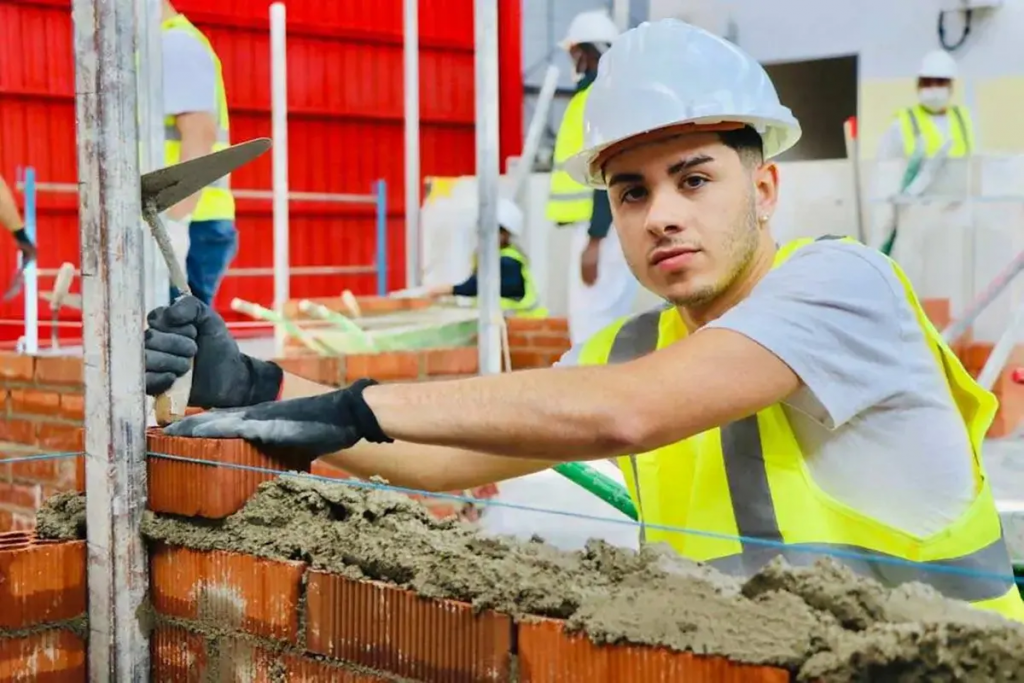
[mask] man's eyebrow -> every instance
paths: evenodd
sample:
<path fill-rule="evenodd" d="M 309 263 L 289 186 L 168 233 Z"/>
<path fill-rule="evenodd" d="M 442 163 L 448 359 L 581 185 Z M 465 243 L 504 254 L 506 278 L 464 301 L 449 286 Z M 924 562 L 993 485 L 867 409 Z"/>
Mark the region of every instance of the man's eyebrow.
<path fill-rule="evenodd" d="M 683 171 L 711 162 L 715 160 L 710 156 L 705 154 L 689 157 L 672 165 L 668 168 L 668 175 L 675 175 Z"/>
<path fill-rule="evenodd" d="M 704 154 L 700 154 L 684 159 L 669 166 L 668 171 L 668 175 L 675 175 L 683 171 L 714 161 L 711 156 Z M 607 182 L 608 188 L 618 184 L 636 182 L 641 182 L 645 179 L 642 174 L 634 172 L 616 173 Z"/>

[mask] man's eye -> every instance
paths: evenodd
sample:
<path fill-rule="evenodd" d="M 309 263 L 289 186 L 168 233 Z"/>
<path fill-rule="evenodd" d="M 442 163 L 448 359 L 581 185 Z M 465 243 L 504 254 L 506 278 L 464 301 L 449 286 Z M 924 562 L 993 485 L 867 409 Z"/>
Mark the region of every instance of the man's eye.
<path fill-rule="evenodd" d="M 622 193 L 620 200 L 624 202 L 638 201 L 646 195 L 646 191 L 640 187 L 634 187 L 628 189 Z"/>
<path fill-rule="evenodd" d="M 683 182 L 684 186 L 689 189 L 697 189 L 707 182 L 706 178 L 699 176 L 690 176 L 685 178 Z"/>

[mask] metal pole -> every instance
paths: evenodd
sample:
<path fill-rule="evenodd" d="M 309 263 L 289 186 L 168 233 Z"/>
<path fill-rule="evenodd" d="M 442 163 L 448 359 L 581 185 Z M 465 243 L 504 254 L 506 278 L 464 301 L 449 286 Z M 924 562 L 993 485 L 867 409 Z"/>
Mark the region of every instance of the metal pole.
<path fill-rule="evenodd" d="M 161 168 L 165 165 L 165 147 L 162 69 L 162 32 L 161 28 L 162 8 L 161 0 L 135 0 L 137 52 L 139 56 L 137 83 L 138 112 L 140 143 L 140 172 L 144 173 Z M 169 277 L 166 265 L 148 228 L 140 217 L 139 226 L 143 233 L 143 264 L 145 307 L 148 310 L 170 304 Z"/>
<path fill-rule="evenodd" d="M 140 194 L 134 16 L 135 4 L 104 0 L 73 0 L 81 251 L 85 403 L 86 501 L 88 556 L 89 679 L 93 681 L 147 681 L 150 670 L 149 641 L 140 619 L 148 582 L 146 553 L 139 532 L 146 496 L 146 450 L 143 347 L 143 234 L 137 226 L 142 214 Z"/>
<path fill-rule="evenodd" d="M 283 2 L 275 2 L 270 6 L 271 80 L 273 155 L 273 257 L 275 311 L 283 314 L 285 305 L 290 297 L 290 248 L 289 241 L 287 93 L 286 30 L 286 10 Z M 278 356 L 283 356 L 287 334 L 282 326 L 275 326 L 275 348 Z"/>
<path fill-rule="evenodd" d="M 630 28 L 630 0 L 612 0 L 612 17 L 614 22 L 620 31 L 624 32 Z"/>
<path fill-rule="evenodd" d="M 377 200 L 376 205 L 376 262 L 377 292 L 380 297 L 387 296 L 388 283 L 388 251 L 387 228 L 387 186 L 384 178 L 376 181 L 374 188 Z"/>
<path fill-rule="evenodd" d="M 420 283 L 420 191 L 420 126 L 418 14 L 418 0 L 403 0 L 404 50 L 404 67 L 403 71 L 404 89 L 405 143 L 405 213 L 406 287 L 417 287 Z"/>
<path fill-rule="evenodd" d="M 556 88 L 559 76 L 559 69 L 553 65 L 549 65 L 540 91 L 537 98 L 520 158 L 513 174 L 513 196 L 521 204 L 521 197 L 533 168 L 535 160 Z"/>
<path fill-rule="evenodd" d="M 476 173 L 478 188 L 478 248 L 479 370 L 481 374 L 496 374 L 501 372 L 501 332 L 499 235 L 497 217 L 497 207 L 499 183 L 499 121 L 497 0 L 474 0 L 475 54 Z"/>
<path fill-rule="evenodd" d="M 39 327 L 38 298 L 38 263 L 34 261 L 24 268 L 23 276 L 24 280 L 24 295 L 25 329 L 23 352 L 29 354 L 34 354 L 38 353 Z M 32 166 L 25 169 L 25 229 L 29 238 L 38 245 L 36 171 Z M 22 256 L 19 252 L 19 263 Z"/>

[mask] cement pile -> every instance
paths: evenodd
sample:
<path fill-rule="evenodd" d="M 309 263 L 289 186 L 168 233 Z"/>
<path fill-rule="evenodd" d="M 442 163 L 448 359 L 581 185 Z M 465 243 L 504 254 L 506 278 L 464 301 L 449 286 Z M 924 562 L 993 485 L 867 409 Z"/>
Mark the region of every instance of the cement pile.
<path fill-rule="evenodd" d="M 532 615 L 561 618 L 597 642 L 660 645 L 683 651 L 726 656 L 733 661 L 780 666 L 806 681 L 1024 681 L 1024 627 L 945 598 L 918 583 L 890 590 L 859 576 L 832 560 L 822 559 L 815 567 L 794 569 L 777 560 L 745 583 L 682 559 L 665 550 L 647 547 L 639 553 L 595 541 L 579 552 L 560 551 L 536 539 L 528 542 L 482 536 L 473 526 L 454 520 L 436 521 L 419 503 L 396 493 L 287 477 L 266 483 L 240 512 L 217 523 L 147 514 L 142 527 L 147 539 L 198 549 L 238 551 L 274 559 L 302 560 L 319 569 L 351 577 L 391 582 L 429 597 L 453 599 L 520 617 Z M 67 531 L 75 524 L 53 525 Z"/>

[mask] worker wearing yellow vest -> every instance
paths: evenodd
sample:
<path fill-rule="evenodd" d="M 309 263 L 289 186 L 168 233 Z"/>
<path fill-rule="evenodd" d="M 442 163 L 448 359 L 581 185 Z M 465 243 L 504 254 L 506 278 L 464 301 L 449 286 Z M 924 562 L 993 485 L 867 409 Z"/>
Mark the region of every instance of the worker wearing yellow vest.
<path fill-rule="evenodd" d="M 954 85 L 957 75 L 957 64 L 951 55 L 943 50 L 934 50 L 924 57 L 917 74 L 917 105 L 900 110 L 881 141 L 878 155 L 879 159 L 910 158 L 920 146 L 926 158 L 934 157 L 947 139 L 951 144 L 946 156 L 950 158 L 960 158 L 974 151 L 975 137 L 972 119 L 968 107 L 951 104 Z"/>
<path fill-rule="evenodd" d="M 639 286 L 624 259 L 617 235 L 612 228 L 612 218 L 607 192 L 581 185 L 564 170 L 565 161 L 580 151 L 583 141 L 583 118 L 590 87 L 597 75 L 599 60 L 620 33 L 604 9 L 580 13 L 574 18 L 559 46 L 568 52 L 573 62 L 577 91 L 567 106 L 556 139 L 547 212 L 547 217 L 559 226 L 570 226 L 574 231 L 571 242 L 568 275 L 568 318 L 571 341 L 581 342 L 606 325 L 631 311 Z"/>
<path fill-rule="evenodd" d="M 668 19 L 630 29 L 605 55 L 587 107 L 584 147 L 565 167 L 580 184 L 608 189 L 617 232 L 631 268 L 645 287 L 666 301 L 654 310 L 617 321 L 569 351 L 557 367 L 451 381 L 382 384 L 364 378 L 341 390 L 307 381 L 239 353 L 214 313 L 192 298 L 153 313 L 147 338 L 147 393 L 160 393 L 194 361 L 191 403 L 242 409 L 196 415 L 165 429 L 171 435 L 247 439 L 288 455 L 287 467 L 301 467 L 320 457 L 360 477 L 379 475 L 396 485 L 439 491 L 461 489 L 539 471 L 558 462 L 616 458 L 641 519 L 640 542 L 664 542 L 684 556 L 745 577 L 778 556 L 802 566 L 827 555 L 888 587 L 912 581 L 1022 621 L 1024 614 L 982 456 L 982 441 L 998 407 L 995 397 L 972 379 L 927 319 L 904 272 L 882 253 L 848 239 L 799 240 L 778 246 L 769 229 L 781 189 L 775 157 L 796 145 L 802 130 L 759 63 L 732 43 L 678 20 Z M 195 345 L 174 331 L 195 324 Z"/>
<path fill-rule="evenodd" d="M 164 0 L 162 19 L 163 82 L 165 126 L 165 164 L 170 165 L 229 147 L 229 118 L 221 63 L 206 37 L 168 2 Z M 208 304 L 212 302 L 222 279 L 237 251 L 238 241 L 235 223 L 235 205 L 229 184 L 229 177 L 225 177 L 167 211 L 167 226 L 178 257 L 188 277 L 189 286 L 197 297 Z"/>
<path fill-rule="evenodd" d="M 510 316 L 542 318 L 548 316 L 548 311 L 540 305 L 539 296 L 526 257 L 513 240 L 522 236 L 524 218 L 522 212 L 514 202 L 505 198 L 500 198 L 497 207 L 497 217 L 500 233 L 500 305 L 505 314 Z M 449 284 L 438 285 L 427 289 L 425 295 L 432 298 L 448 296 L 478 297 L 477 272 L 474 259 L 473 273 L 463 282 L 455 285 Z"/>

